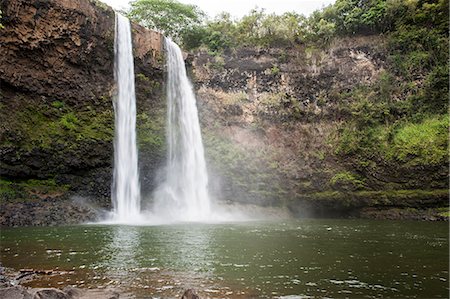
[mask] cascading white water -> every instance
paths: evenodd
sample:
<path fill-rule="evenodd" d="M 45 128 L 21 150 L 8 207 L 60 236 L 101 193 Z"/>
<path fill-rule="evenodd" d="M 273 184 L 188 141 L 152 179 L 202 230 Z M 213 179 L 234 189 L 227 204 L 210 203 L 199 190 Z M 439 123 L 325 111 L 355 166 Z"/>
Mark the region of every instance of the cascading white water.
<path fill-rule="evenodd" d="M 132 45 L 130 23 L 126 17 L 116 13 L 115 34 L 115 44 L 114 48 L 115 58 L 114 68 L 117 91 L 114 101 L 115 119 L 114 162 L 114 171 L 112 189 L 112 200 L 114 211 L 113 220 L 120 222 L 130 222 L 135 221 L 140 214 L 140 191 L 138 169 L 138 159 L 136 141 L 136 111 L 134 65 L 132 49 Z"/>
<path fill-rule="evenodd" d="M 156 192 L 155 213 L 170 216 L 172 220 L 187 221 L 202 221 L 210 219 L 210 199 L 207 188 L 208 178 L 196 103 L 195 97 L 192 86 L 187 76 L 183 57 L 180 48 L 172 40 L 165 38 L 165 44 L 167 55 L 167 101 L 168 105 L 167 122 L 167 161 L 165 179 Z"/>

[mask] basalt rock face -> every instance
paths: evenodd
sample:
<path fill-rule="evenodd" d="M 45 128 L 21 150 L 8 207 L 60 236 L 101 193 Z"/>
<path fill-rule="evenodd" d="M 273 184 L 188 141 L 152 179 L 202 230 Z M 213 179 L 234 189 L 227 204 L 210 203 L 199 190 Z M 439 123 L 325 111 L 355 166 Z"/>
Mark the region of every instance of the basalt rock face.
<path fill-rule="evenodd" d="M 3 207 L 11 208 L 11 202 L 46 199 L 52 201 L 60 201 L 75 195 L 83 197 L 90 203 L 94 202 L 102 206 L 109 206 L 113 155 L 114 123 L 113 97 L 114 93 L 114 30 L 115 18 L 113 10 L 100 2 L 85 0 L 6 0 L 1 3 L 3 29 L 0 36 L 0 82 L 1 86 L 0 105 L 0 192 Z M 163 78 L 162 39 L 160 34 L 132 24 L 134 46 L 137 95 L 139 148 L 142 172 L 141 176 L 152 183 L 154 175 L 162 160 L 163 129 L 153 124 L 163 118 L 164 102 L 161 96 Z M 152 185 L 148 184 L 146 192 L 151 192 Z M 57 223 L 64 223 L 64 219 L 57 218 Z"/>
<path fill-rule="evenodd" d="M 302 216 L 350 216 L 373 217 L 363 209 L 410 208 L 427 209 L 447 205 L 448 172 L 446 163 L 417 167 L 389 160 L 379 160 L 375 155 L 368 166 L 338 152 L 341 131 L 350 124 L 351 112 L 347 109 L 353 105 L 349 95 L 359 88 L 372 88 L 379 85 L 390 66 L 385 39 L 381 36 L 364 36 L 349 38 L 342 38 L 325 47 L 308 49 L 305 45 L 294 48 L 241 48 L 215 55 L 200 51 L 191 56 L 193 75 L 198 94 L 200 117 L 211 179 L 211 187 L 217 198 L 225 200 L 268 205 L 288 205 L 295 214 Z M 396 94 L 392 97 L 401 100 L 405 95 Z M 429 190 L 426 194 L 416 189 Z"/>

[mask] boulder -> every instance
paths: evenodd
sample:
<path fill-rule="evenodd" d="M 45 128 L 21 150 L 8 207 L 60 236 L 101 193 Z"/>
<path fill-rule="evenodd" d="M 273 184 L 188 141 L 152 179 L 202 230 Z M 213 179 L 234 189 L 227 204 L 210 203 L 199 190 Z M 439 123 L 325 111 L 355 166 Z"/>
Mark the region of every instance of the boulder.
<path fill-rule="evenodd" d="M 17 299 L 32 299 L 32 297 L 23 286 L 13 286 L 12 287 L 2 288 L 0 290 L 0 298 Z M 38 298 L 42 298 L 44 297 L 40 297 Z"/>
<path fill-rule="evenodd" d="M 200 297 L 199 297 L 194 289 L 189 289 L 185 291 L 181 298 L 182 299 L 200 299 Z"/>

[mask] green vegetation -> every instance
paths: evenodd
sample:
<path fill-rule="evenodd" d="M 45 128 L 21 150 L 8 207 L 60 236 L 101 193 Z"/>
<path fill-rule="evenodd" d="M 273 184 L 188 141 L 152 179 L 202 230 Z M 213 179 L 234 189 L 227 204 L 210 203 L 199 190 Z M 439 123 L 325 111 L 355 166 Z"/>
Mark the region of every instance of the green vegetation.
<path fill-rule="evenodd" d="M 274 65 L 270 70 L 270 74 L 274 76 L 278 75 L 280 72 L 280 70 L 278 66 L 276 65 Z"/>
<path fill-rule="evenodd" d="M 445 163 L 448 157 L 448 140 L 449 116 L 436 116 L 431 118 L 428 118 L 419 123 L 409 123 L 396 130 L 392 139 L 392 143 L 387 149 L 387 156 L 396 160 L 413 166 L 422 165 L 435 165 Z"/>
<path fill-rule="evenodd" d="M 70 130 L 75 130 L 77 126 L 78 124 L 79 126 L 79 121 L 78 119 L 73 112 L 69 112 L 61 117 L 60 123 L 63 128 Z"/>
<path fill-rule="evenodd" d="M 67 147 L 78 147 L 80 141 L 98 140 L 105 141 L 111 141 L 113 138 L 113 110 L 105 110 L 101 112 L 97 112 L 92 108 L 88 106 L 84 111 L 76 111 L 72 108 L 66 105 L 61 101 L 55 101 L 48 105 L 43 105 L 37 106 L 29 105 L 24 107 L 16 116 L 9 125 L 15 127 L 16 135 L 21 137 L 17 140 L 19 146 L 29 151 L 34 147 L 49 148 L 57 144 L 63 145 Z"/>
<path fill-rule="evenodd" d="M 371 206 L 396 206 L 400 207 L 417 206 L 423 205 L 424 206 L 437 206 L 448 205 L 448 189 L 437 189 L 435 190 L 400 190 L 378 191 L 358 191 L 352 192 L 330 191 L 302 194 L 301 198 L 318 201 L 339 201 L 346 204 L 348 206 L 362 205 Z"/>
<path fill-rule="evenodd" d="M 450 208 L 448 207 L 442 207 L 444 208 L 439 208 L 438 211 L 440 216 L 443 216 L 449 218 L 450 216 Z"/>
<path fill-rule="evenodd" d="M 58 108 L 63 108 L 64 106 L 64 102 L 59 101 L 56 101 L 52 102 L 52 107 L 56 108 L 60 109 Z"/>
<path fill-rule="evenodd" d="M 12 182 L 7 180 L 1 179 L 0 180 L 0 198 L 1 200 L 8 199 L 14 199 L 15 195 L 16 195 L 16 191 L 14 187 Z"/>
<path fill-rule="evenodd" d="M 301 38 L 304 34 L 306 18 L 303 16 L 292 12 L 286 13 L 280 16 L 275 14 L 266 14 L 264 10 L 254 9 L 240 20 L 235 20 L 227 13 L 222 13 L 212 20 L 208 20 L 202 27 L 197 27 L 195 34 L 184 36 L 183 43 L 187 49 L 195 48 L 203 45 L 207 47 L 211 52 L 216 53 L 228 48 L 233 48 L 241 46 L 261 46 L 265 47 L 269 46 L 276 47 L 280 47 L 294 45 L 300 42 Z M 194 44 L 190 38 L 194 38 L 198 41 Z"/>
<path fill-rule="evenodd" d="M 158 111 L 154 111 L 154 115 L 150 116 L 145 113 L 141 113 L 137 115 L 137 141 L 140 149 L 143 150 L 149 151 L 153 154 L 157 154 L 162 155 L 165 150 L 165 114 L 162 108 Z"/>
<path fill-rule="evenodd" d="M 27 200 L 31 198 L 35 197 L 39 199 L 50 197 L 57 197 L 62 195 L 69 190 L 70 186 L 66 185 L 57 184 L 54 179 L 33 179 L 18 181 L 13 182 L 5 179 L 0 179 L 0 201 L 16 201 Z"/>
<path fill-rule="evenodd" d="M 323 45 L 328 43 L 335 37 L 359 34 L 371 34 L 386 33 L 398 31 L 402 32 L 404 37 L 409 34 L 414 38 L 419 27 L 427 32 L 437 32 L 441 34 L 448 31 L 448 0 L 403 1 L 395 0 L 371 0 L 367 1 L 349 0 L 337 0 L 336 3 L 314 13 L 309 17 L 290 12 L 281 15 L 269 14 L 260 9 L 254 9 L 240 19 L 234 19 L 227 13 L 220 14 L 213 19 L 204 20 L 204 15 L 197 7 L 182 4 L 174 0 L 138 0 L 133 2 L 129 15 L 149 28 L 156 28 L 179 39 L 187 50 L 203 46 L 207 47 L 210 51 L 216 53 L 224 49 L 246 46 L 273 47 L 280 47 L 293 46 L 305 43 Z M 415 61 L 427 58 L 418 56 Z"/>
<path fill-rule="evenodd" d="M 111 11 L 111 9 L 108 5 L 103 2 L 99 0 L 88 0 L 97 7 L 105 11 Z"/>
<path fill-rule="evenodd" d="M 448 132 L 449 128 L 448 105 L 449 56 L 448 51 L 448 0 L 446 1 L 367 1 L 361 9 L 361 15 L 344 14 L 343 18 L 329 17 L 330 12 L 335 14 L 346 7 L 342 1 L 337 1 L 333 9 L 329 7 L 319 14 L 329 20 L 335 20 L 337 35 L 342 35 L 384 32 L 386 38 L 387 68 L 380 75 L 377 81 L 371 84 L 357 86 L 348 92 L 337 96 L 340 112 L 346 118 L 338 132 L 335 151 L 340 159 L 345 159 L 359 170 L 364 169 L 366 173 L 379 173 L 389 169 L 393 173 L 400 168 L 428 169 L 435 167 L 445 166 L 448 162 Z M 448 178 L 441 176 L 441 187 L 448 184 Z M 418 180 L 414 186 L 421 185 Z"/>
<path fill-rule="evenodd" d="M 155 96 L 155 92 L 158 93 L 161 89 L 161 83 L 158 81 L 148 77 L 144 74 L 143 73 L 139 73 L 135 75 L 138 82 L 139 83 L 144 83 L 140 85 L 139 89 L 140 88 L 138 92 L 141 91 L 142 96 L 145 97 L 150 97 Z"/>
<path fill-rule="evenodd" d="M 138 0 L 133 2 L 129 15 L 148 27 L 157 28 L 176 38 L 188 50 L 200 48 L 215 56 L 206 67 L 212 71 L 221 72 L 225 66 L 225 61 L 221 54 L 224 50 L 231 50 L 241 47 L 261 47 L 296 48 L 311 57 L 327 48 L 333 40 L 349 36 L 381 34 L 383 42 L 377 50 L 385 63 L 382 70 L 372 82 L 351 87 L 347 92 L 340 92 L 334 95 L 322 94 L 316 98 L 317 107 L 326 107 L 329 102 L 335 103 L 342 122 L 334 139 L 330 141 L 335 149 L 336 158 L 347 163 L 345 170 L 330 177 L 329 185 L 333 190 L 346 191 L 360 190 L 372 185 L 375 174 L 392 172 L 399 168 L 429 169 L 447 164 L 448 139 L 449 54 L 448 50 L 449 0 L 414 0 L 410 1 L 394 0 L 339 0 L 307 17 L 291 12 L 280 15 L 270 14 L 260 9 L 254 9 L 240 19 L 234 19 L 230 14 L 222 13 L 212 19 L 207 19 L 197 7 L 182 4 L 174 0 Z M 262 118 L 290 123 L 305 119 L 313 105 L 305 107 L 298 99 L 288 94 L 275 92 L 261 94 L 256 103 L 256 112 Z M 289 62 L 287 54 L 281 54 L 278 61 L 264 71 L 267 76 L 280 76 L 280 65 Z M 220 154 L 231 166 L 243 156 L 228 148 L 227 152 Z M 140 119 L 141 126 L 153 133 L 157 125 L 147 119 Z M 162 141 L 154 136 L 141 137 L 141 141 L 156 146 Z M 225 143 L 210 139 L 214 146 L 222 147 Z M 236 160 L 226 159 L 229 154 Z"/>
<path fill-rule="evenodd" d="M 338 190 L 351 191 L 363 189 L 365 188 L 365 185 L 362 179 L 361 179 L 356 175 L 346 171 L 345 172 L 341 172 L 334 175 L 330 180 L 330 184 L 332 188 Z"/>
<path fill-rule="evenodd" d="M 191 32 L 200 25 L 204 14 L 194 5 L 183 4 L 175 0 L 137 0 L 130 3 L 132 5 L 128 15 L 131 19 L 149 28 L 161 31 L 164 34 L 178 41 L 181 39 L 184 34 L 189 34 L 186 32 Z"/>
<path fill-rule="evenodd" d="M 423 166 L 445 164 L 447 161 L 449 117 L 436 115 L 425 119 L 418 123 L 411 122 L 407 120 L 399 121 L 394 125 L 384 125 L 380 124 L 372 128 L 352 126 L 347 126 L 341 129 L 338 145 L 336 149 L 337 154 L 345 156 L 350 156 L 356 159 L 361 166 L 374 166 L 375 161 L 382 159 L 382 161 L 396 163 L 400 163 L 406 166 Z"/>
<path fill-rule="evenodd" d="M 34 192 L 46 194 L 49 193 L 56 193 L 63 192 L 68 190 L 70 186 L 68 185 L 58 185 L 55 181 L 54 179 L 39 180 L 35 179 L 32 179 L 24 181 L 18 183 L 18 185 L 22 187 L 25 191 L 33 193 Z"/>
<path fill-rule="evenodd" d="M 279 179 L 277 179 L 276 164 L 270 162 L 270 154 L 261 149 L 253 149 L 250 151 L 238 146 L 229 140 L 221 137 L 216 133 L 208 131 L 203 133 L 204 140 L 207 160 L 216 167 L 215 171 L 219 172 L 223 178 L 226 178 L 234 193 L 242 197 L 238 199 L 249 198 L 254 198 L 255 201 L 263 202 L 266 200 L 278 200 L 278 204 L 283 201 L 286 194 L 286 188 L 282 187 Z"/>

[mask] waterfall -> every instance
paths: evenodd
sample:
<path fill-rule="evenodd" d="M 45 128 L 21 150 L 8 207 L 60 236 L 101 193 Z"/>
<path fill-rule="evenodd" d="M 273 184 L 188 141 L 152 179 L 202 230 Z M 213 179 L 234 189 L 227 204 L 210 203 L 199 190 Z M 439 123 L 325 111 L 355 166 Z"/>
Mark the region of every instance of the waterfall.
<path fill-rule="evenodd" d="M 136 107 L 134 77 L 134 67 L 130 23 L 128 19 L 120 14 L 116 14 L 114 51 L 115 55 L 114 71 L 117 90 L 114 100 L 115 120 L 114 163 L 114 169 L 112 189 L 112 202 L 114 210 L 113 220 L 121 222 L 130 222 L 136 219 L 140 214 L 140 191 L 138 169 L 138 161 L 136 141 Z"/>
<path fill-rule="evenodd" d="M 208 179 L 201 134 L 195 97 L 192 86 L 187 76 L 183 57 L 180 48 L 172 40 L 165 38 L 165 44 L 167 55 L 167 133 L 167 162 L 164 180 L 156 192 L 155 213 L 165 215 L 174 220 L 189 221 L 201 221 L 210 219 L 210 200 L 207 189 Z"/>

